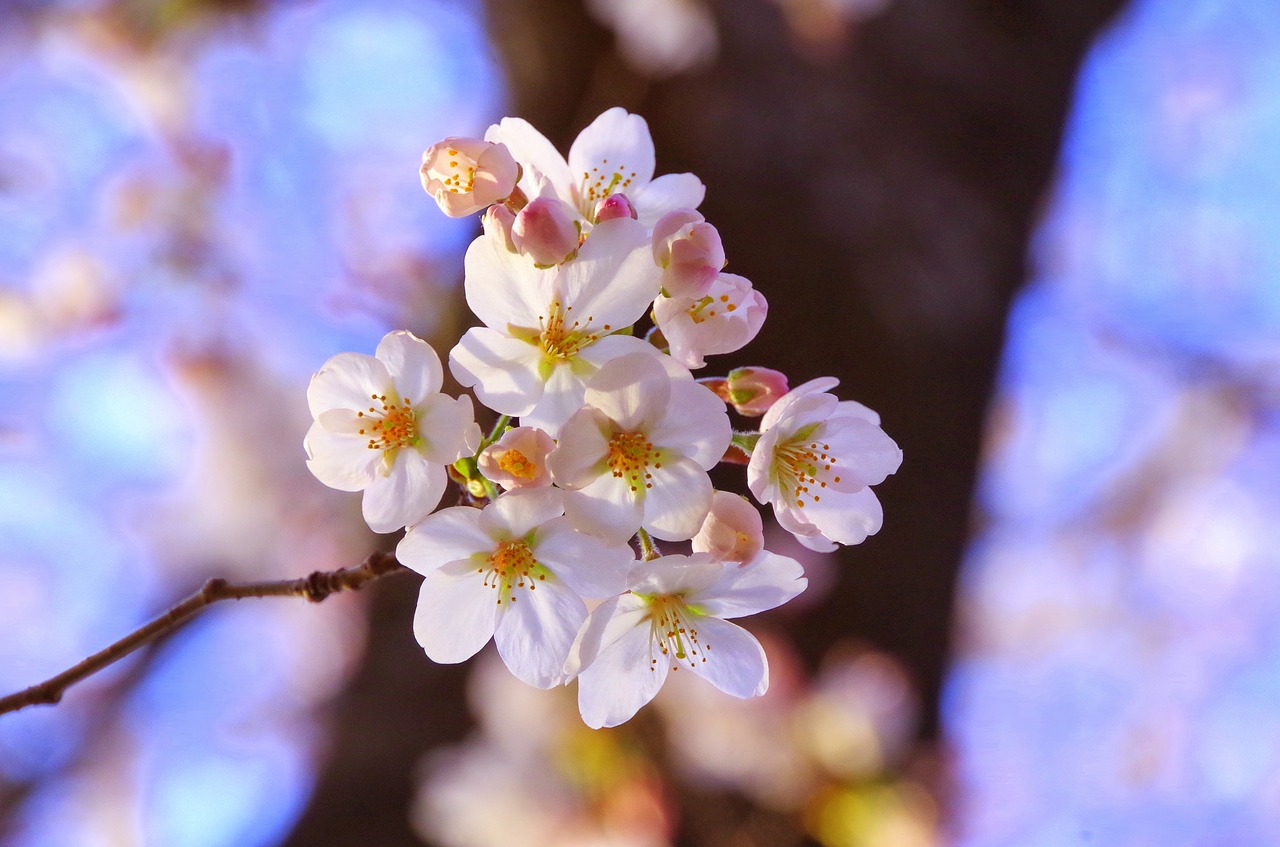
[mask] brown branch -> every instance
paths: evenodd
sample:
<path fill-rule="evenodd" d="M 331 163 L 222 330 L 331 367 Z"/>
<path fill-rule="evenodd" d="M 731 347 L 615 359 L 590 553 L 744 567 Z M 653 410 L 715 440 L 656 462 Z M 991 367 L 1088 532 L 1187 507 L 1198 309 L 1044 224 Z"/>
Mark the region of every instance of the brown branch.
<path fill-rule="evenodd" d="M 202 588 L 143 626 L 104 649 L 49 679 L 16 693 L 0 698 L 0 715 L 33 705 L 58 703 L 68 688 L 125 657 L 155 638 L 175 630 L 208 606 L 219 601 L 261 597 L 298 596 L 317 604 L 336 592 L 357 590 L 388 574 L 405 570 L 391 553 L 373 552 L 361 565 L 330 571 L 318 571 L 300 579 L 252 583 L 233 583 L 217 578 L 208 580 Z"/>

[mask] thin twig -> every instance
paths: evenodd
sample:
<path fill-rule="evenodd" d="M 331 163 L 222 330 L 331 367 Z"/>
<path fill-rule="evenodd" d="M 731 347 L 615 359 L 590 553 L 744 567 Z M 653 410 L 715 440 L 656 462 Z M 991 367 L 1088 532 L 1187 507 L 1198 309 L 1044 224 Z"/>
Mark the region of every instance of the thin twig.
<path fill-rule="evenodd" d="M 332 571 L 318 571 L 300 579 L 251 583 L 233 583 L 217 578 L 208 580 L 201 589 L 143 626 L 104 649 L 45 681 L 0 699 L 0 715 L 34 705 L 58 703 L 68 688 L 127 656 L 153 639 L 178 628 L 207 606 L 220 601 L 259 597 L 298 596 L 317 604 L 336 592 L 357 590 L 390 573 L 405 570 L 391 553 L 373 552 L 361 565 Z"/>

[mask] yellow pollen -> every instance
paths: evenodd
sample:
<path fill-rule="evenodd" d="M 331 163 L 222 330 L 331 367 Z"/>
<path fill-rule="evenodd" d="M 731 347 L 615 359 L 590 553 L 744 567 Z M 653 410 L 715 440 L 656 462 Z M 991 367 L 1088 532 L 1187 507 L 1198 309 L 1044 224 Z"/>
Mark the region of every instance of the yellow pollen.
<path fill-rule="evenodd" d="M 639 432 L 620 432 L 613 435 L 609 440 L 607 463 L 614 477 L 627 479 L 631 492 L 637 492 L 641 487 L 652 488 L 652 483 L 645 483 L 644 479 L 652 477 L 646 472 L 650 463 L 660 455 L 644 434 Z"/>
<path fill-rule="evenodd" d="M 712 646 L 701 641 L 693 620 L 694 616 L 683 598 L 675 593 L 653 597 L 648 600 L 652 640 L 657 642 L 660 651 L 671 663 L 671 669 L 675 670 L 682 664 L 692 668 L 707 661 L 707 653 Z M 651 671 L 656 664 L 656 659 L 651 661 Z"/>
<path fill-rule="evenodd" d="M 811 488 L 815 486 L 820 490 L 828 487 L 828 483 L 839 483 L 841 478 L 830 474 L 833 465 L 838 465 L 838 458 L 828 453 L 831 445 L 808 442 L 806 438 L 796 437 L 791 440 L 780 444 L 776 448 L 773 469 L 782 490 L 790 492 L 798 509 L 806 506 L 804 496 L 811 494 Z M 815 494 L 811 497 L 813 502 L 820 502 L 820 496 Z"/>
<path fill-rule="evenodd" d="M 500 543 L 484 564 L 477 568 L 477 572 L 484 573 L 483 585 L 498 592 L 496 604 L 501 605 L 505 602 L 513 603 L 518 600 L 513 591 L 521 588 L 536 589 L 536 583 L 546 579 L 546 570 L 536 559 L 525 540 L 508 540 Z"/>
<path fill-rule="evenodd" d="M 548 315 L 538 317 L 543 325 L 539 338 L 539 343 L 545 354 L 552 358 L 563 360 L 573 358 L 584 348 L 594 343 L 598 338 L 597 334 L 586 331 L 579 321 L 568 322 L 573 306 L 565 308 L 557 301 L 553 301 L 550 306 Z"/>
<path fill-rule="evenodd" d="M 537 473 L 537 466 L 520 452 L 511 448 L 501 455 L 498 461 L 499 467 L 504 471 L 521 479 L 532 479 Z"/>
<path fill-rule="evenodd" d="M 369 406 L 366 412 L 359 412 L 358 416 L 368 421 L 363 429 L 358 430 L 359 434 L 368 435 L 367 448 L 372 450 L 389 451 L 405 446 L 412 446 L 416 444 L 419 437 L 416 421 L 416 415 L 407 399 L 398 402 L 388 401 L 386 395 L 371 395 L 371 399 L 381 406 Z"/>

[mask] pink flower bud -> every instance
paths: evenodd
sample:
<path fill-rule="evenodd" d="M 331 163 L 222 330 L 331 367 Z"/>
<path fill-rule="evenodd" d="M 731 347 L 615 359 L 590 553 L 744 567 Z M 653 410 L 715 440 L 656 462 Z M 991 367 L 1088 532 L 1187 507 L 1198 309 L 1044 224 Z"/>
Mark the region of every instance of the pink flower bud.
<path fill-rule="evenodd" d="M 546 487 L 552 483 L 546 463 L 547 456 L 555 446 L 554 440 L 543 430 L 531 427 L 517 427 L 508 431 L 496 442 L 485 448 L 478 457 L 478 466 L 485 477 L 507 489 Z"/>
<path fill-rule="evenodd" d="M 496 239 L 503 243 L 510 252 L 517 252 L 516 248 L 512 239 L 512 229 L 516 215 L 505 205 L 498 204 L 488 207 L 482 219 L 482 225 L 486 236 Z"/>
<path fill-rule="evenodd" d="M 449 137 L 424 151 L 420 174 L 424 190 L 433 197 L 446 215 L 453 217 L 463 217 L 474 213 L 506 198 L 515 190 L 520 168 L 505 145 L 471 138 Z"/>
<path fill-rule="evenodd" d="M 579 248 L 579 228 L 574 211 L 561 200 L 550 196 L 542 196 L 532 200 L 516 217 L 511 229 L 512 241 L 518 251 L 532 259 L 538 265 L 549 266 L 561 263 Z"/>
<path fill-rule="evenodd" d="M 653 253 L 655 261 L 663 269 L 662 286 L 669 296 L 678 298 L 687 297 L 696 299 L 704 296 L 725 264 L 723 246 L 717 230 L 695 211 L 684 209 L 668 213 L 655 224 L 653 235 Z"/>
<path fill-rule="evenodd" d="M 691 543 L 695 552 L 709 553 L 720 561 L 746 563 L 751 561 L 763 548 L 763 532 L 762 519 L 753 505 L 743 497 L 729 492 L 716 491 L 713 498 L 711 509 L 697 534 L 693 536 Z"/>
<path fill-rule="evenodd" d="M 761 367 L 744 367 L 735 369 L 728 374 L 725 390 L 721 395 L 738 413 L 748 416 L 762 416 L 777 400 L 789 391 L 787 377 L 779 371 Z"/>
<path fill-rule="evenodd" d="M 625 195 L 620 193 L 614 193 L 603 199 L 595 207 L 595 221 L 599 223 L 611 219 L 626 217 L 636 220 L 638 216 L 634 207 Z"/>

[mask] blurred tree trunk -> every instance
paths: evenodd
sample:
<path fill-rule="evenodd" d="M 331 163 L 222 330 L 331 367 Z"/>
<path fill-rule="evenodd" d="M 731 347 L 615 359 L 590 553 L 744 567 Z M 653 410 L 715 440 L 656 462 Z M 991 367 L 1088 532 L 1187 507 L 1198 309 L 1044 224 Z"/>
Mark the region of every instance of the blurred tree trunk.
<path fill-rule="evenodd" d="M 1121 0 L 898 0 L 824 57 L 807 56 L 792 40 L 778 7 L 763 0 L 721 0 L 715 7 L 722 42 L 719 59 L 704 71 L 652 84 L 626 67 L 612 51 L 612 35 L 595 24 L 577 0 L 487 0 L 491 30 L 508 72 L 512 100 L 506 113 L 524 116 L 562 148 L 602 109 L 619 104 L 646 117 L 656 139 L 659 173 L 692 171 L 709 186 L 702 210 L 722 234 L 732 271 L 750 277 L 770 301 L 770 316 L 758 341 L 726 362 L 775 366 L 799 382 L 828 373 L 841 378 L 840 395 L 874 407 L 906 455 L 901 471 L 878 489 L 887 515 L 882 533 L 842 554 L 842 571 L 831 595 L 796 634 L 805 655 L 814 660 L 841 638 L 863 638 L 899 657 L 913 673 L 925 703 L 923 738 L 937 734 L 936 704 L 946 664 L 954 577 L 965 548 L 979 447 L 1010 301 L 1026 276 L 1026 243 L 1053 169 L 1075 73 L 1091 38 L 1122 5 Z M 411 638 L 413 585 L 380 585 L 368 665 L 338 708 L 336 748 L 307 813 L 288 844 L 337 846 L 415 844 L 406 818 L 415 762 L 428 745 L 457 739 L 464 719 L 456 669 L 429 667 Z"/>

